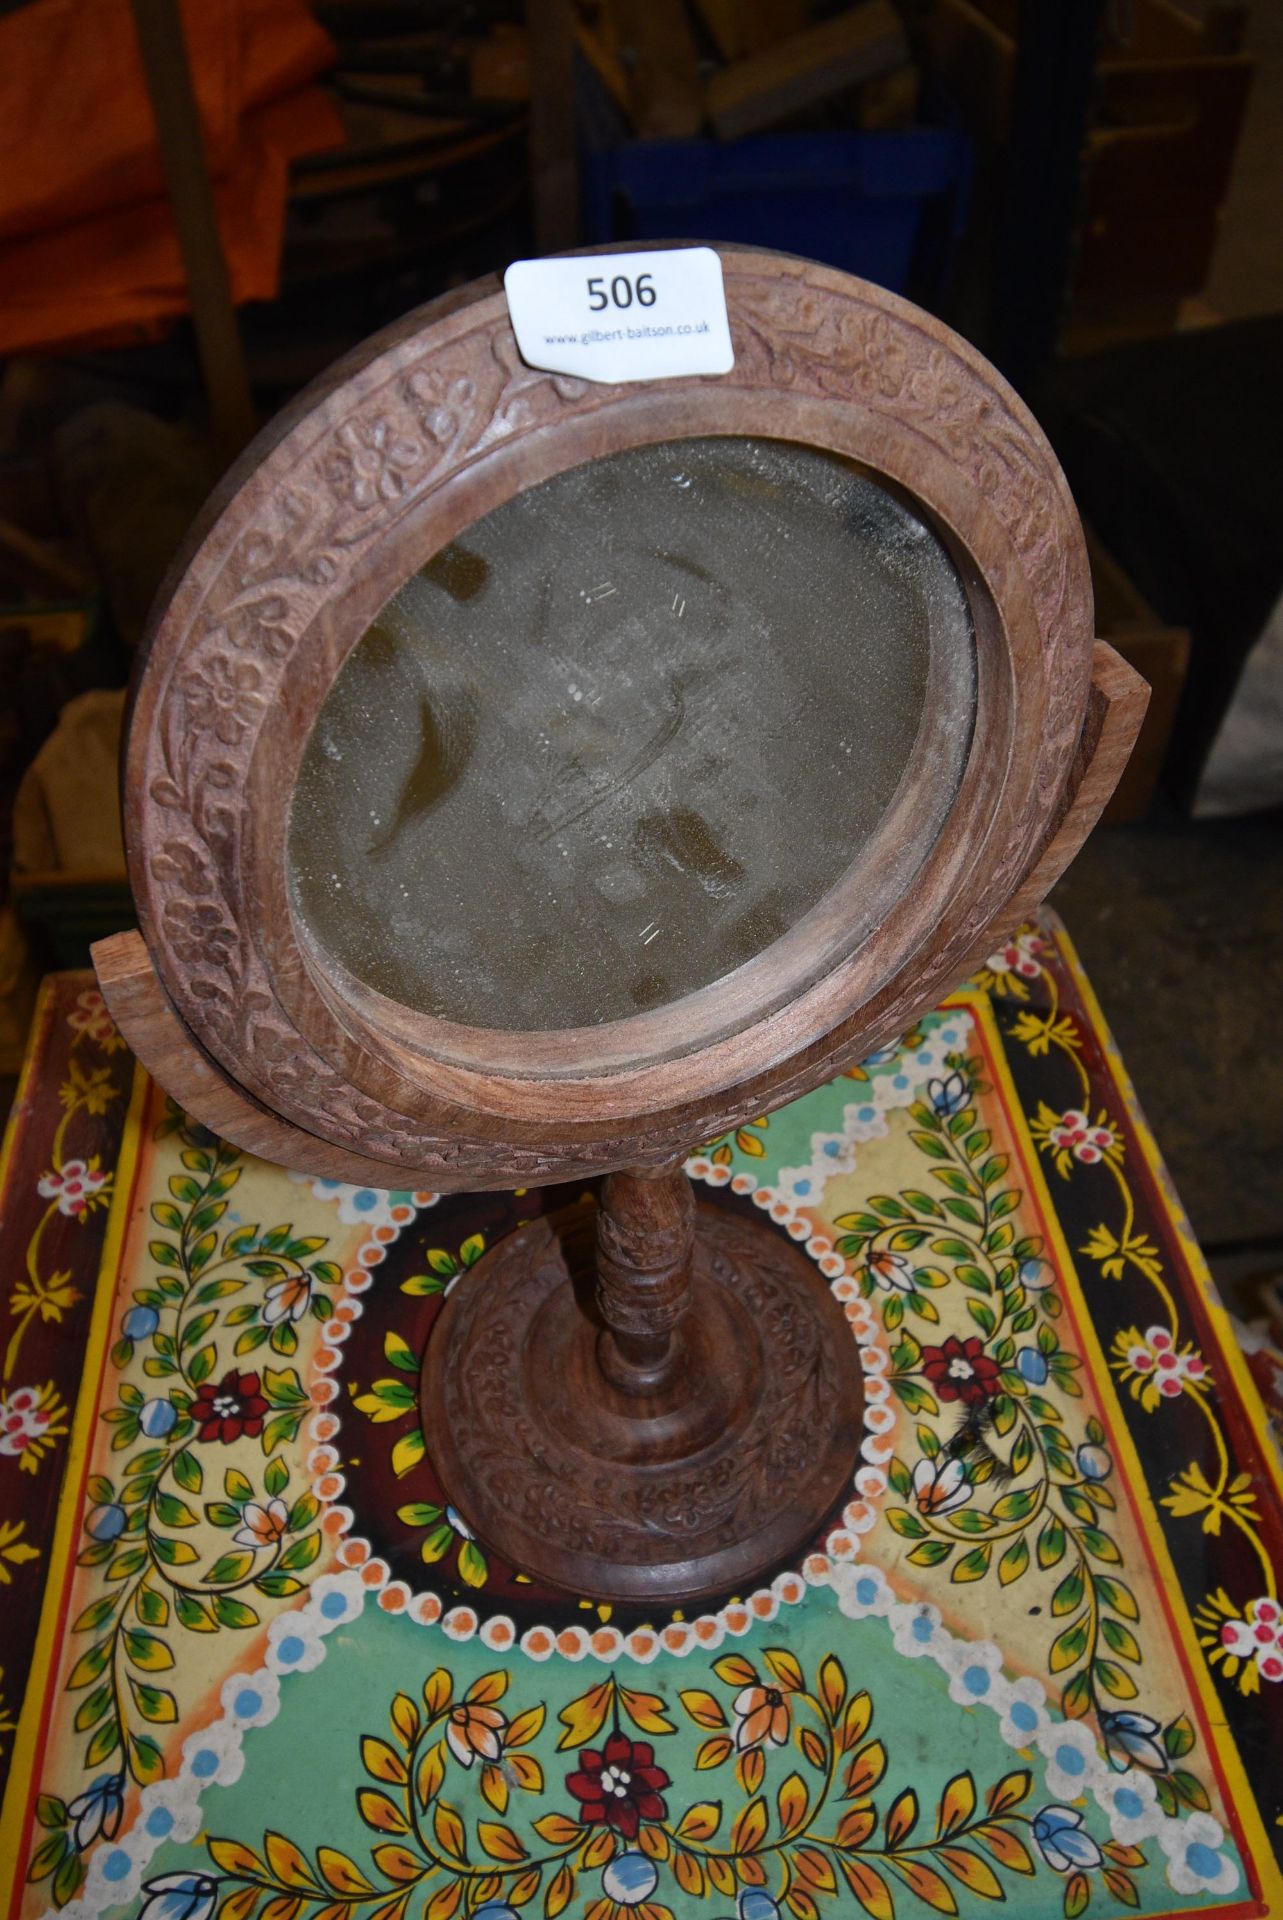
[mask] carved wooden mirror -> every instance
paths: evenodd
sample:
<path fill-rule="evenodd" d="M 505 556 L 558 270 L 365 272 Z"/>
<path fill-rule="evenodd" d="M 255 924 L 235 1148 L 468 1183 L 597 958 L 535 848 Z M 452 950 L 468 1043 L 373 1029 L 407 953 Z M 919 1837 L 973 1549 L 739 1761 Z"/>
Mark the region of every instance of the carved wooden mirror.
<path fill-rule="evenodd" d="M 514 1186 L 603 1174 L 594 1265 L 537 1223 L 498 1245 L 454 1290 L 430 1344 L 421 1390 L 430 1452 L 454 1503 L 486 1542 L 532 1575 L 606 1599 L 682 1598 L 741 1587 L 812 1537 L 843 1498 L 857 1455 L 862 1401 L 854 1342 L 814 1265 L 767 1226 L 695 1204 L 681 1161 L 697 1144 L 801 1093 L 895 1035 L 970 969 L 1044 892 L 1082 841 L 1112 787 L 1144 711 L 1144 686 L 1093 637 L 1086 551 L 1062 474 L 1029 413 L 970 347 L 900 299 L 820 266 L 728 247 L 721 252 L 736 361 L 727 375 L 609 387 L 532 371 L 518 358 L 503 294 L 487 282 L 430 306 L 360 350 L 264 434 L 223 486 L 163 597 L 136 687 L 124 765 L 127 845 L 142 930 L 95 949 L 104 995 L 136 1053 L 188 1110 L 237 1143 L 293 1168 L 366 1184 L 444 1188 Z"/>

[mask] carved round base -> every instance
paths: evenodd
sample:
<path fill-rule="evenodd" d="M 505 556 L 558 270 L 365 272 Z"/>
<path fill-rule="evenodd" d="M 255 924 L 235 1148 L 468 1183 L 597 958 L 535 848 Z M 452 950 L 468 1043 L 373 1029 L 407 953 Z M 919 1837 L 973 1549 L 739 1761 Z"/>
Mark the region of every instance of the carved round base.
<path fill-rule="evenodd" d="M 488 1548 L 537 1579 L 601 1600 L 681 1602 L 740 1589 L 812 1540 L 849 1488 L 860 1439 L 863 1398 L 858 1352 L 841 1309 L 812 1263 L 771 1229 L 714 1208 L 697 1208 L 690 1305 L 674 1336 L 681 1349 L 674 1378 L 662 1394 L 625 1394 L 605 1379 L 596 1356 L 602 1325 L 594 1299 L 590 1250 L 564 1244 L 548 1220 L 537 1221 L 503 1240 L 457 1283 L 428 1344 L 421 1385 L 423 1424 L 430 1455 L 452 1502 Z"/>

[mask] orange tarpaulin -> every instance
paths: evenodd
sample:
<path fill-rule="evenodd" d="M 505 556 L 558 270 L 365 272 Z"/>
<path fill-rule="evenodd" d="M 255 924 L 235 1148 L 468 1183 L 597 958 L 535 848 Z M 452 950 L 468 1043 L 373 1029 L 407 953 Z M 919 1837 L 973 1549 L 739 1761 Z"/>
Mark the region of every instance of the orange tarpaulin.
<path fill-rule="evenodd" d="M 125 341 L 151 336 L 187 307 L 185 281 L 128 0 L 37 0 L 0 20 L 0 352 Z M 289 164 L 296 156 L 341 144 L 342 123 L 325 94 L 305 84 L 332 62 L 333 48 L 300 0 L 188 0 L 181 6 L 201 127 L 235 300 L 268 298 L 276 293 Z"/>

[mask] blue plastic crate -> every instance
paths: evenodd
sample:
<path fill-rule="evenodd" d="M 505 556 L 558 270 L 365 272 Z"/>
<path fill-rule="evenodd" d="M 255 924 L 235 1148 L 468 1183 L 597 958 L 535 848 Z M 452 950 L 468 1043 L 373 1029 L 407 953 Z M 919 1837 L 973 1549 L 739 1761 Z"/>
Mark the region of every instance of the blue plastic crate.
<path fill-rule="evenodd" d="M 755 244 L 817 259 L 901 292 L 907 289 L 926 213 L 933 209 L 934 255 L 961 226 L 970 165 L 970 144 L 953 130 L 913 129 L 899 132 L 798 134 L 756 137 L 729 144 L 708 140 L 625 144 L 586 155 L 583 170 L 584 219 L 590 241 L 682 238 Z M 937 275 L 943 259 L 926 262 L 928 281 Z"/>

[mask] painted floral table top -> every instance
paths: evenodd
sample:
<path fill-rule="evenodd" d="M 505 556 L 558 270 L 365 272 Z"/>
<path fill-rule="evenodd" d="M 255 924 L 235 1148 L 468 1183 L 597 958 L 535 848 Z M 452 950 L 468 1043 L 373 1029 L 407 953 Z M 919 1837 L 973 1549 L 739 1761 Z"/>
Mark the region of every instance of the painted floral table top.
<path fill-rule="evenodd" d="M 1283 1613 L 1283 1481 L 1248 1378 L 1072 950 L 1052 918 L 1029 927 L 902 1042 L 793 1106 L 702 1148 L 688 1164 L 713 1204 L 760 1212 L 813 1257 L 842 1303 L 867 1376 L 867 1423 L 847 1502 L 795 1565 L 691 1614 L 626 1611 L 557 1596 L 486 1556 L 441 1493 L 416 1407 L 419 1361 L 451 1280 L 522 1219 L 592 1206 L 578 1187 L 487 1197 L 373 1192 L 287 1176 L 194 1127 L 132 1063 L 86 975 L 47 983 L 11 1128 L 0 1195 L 4 1343 L 0 1411 L 1 1768 L 8 1770 L 0 1849 L 4 1918 L 145 1916 L 150 1920 L 712 1920 L 984 1913 L 1001 1901 L 1021 1916 L 1283 1913 Z"/>

